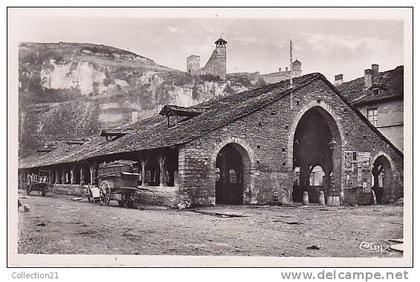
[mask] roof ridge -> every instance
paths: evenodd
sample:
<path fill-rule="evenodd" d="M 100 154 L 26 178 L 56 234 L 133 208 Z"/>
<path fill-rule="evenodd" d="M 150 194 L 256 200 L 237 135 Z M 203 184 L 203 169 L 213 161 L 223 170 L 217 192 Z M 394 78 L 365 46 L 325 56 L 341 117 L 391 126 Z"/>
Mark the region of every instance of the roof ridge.
<path fill-rule="evenodd" d="M 325 81 L 334 91 L 356 114 L 357 115 L 375 132 L 376 132 L 381 139 L 387 143 L 402 157 L 404 156 L 402 152 L 384 135 L 374 126 L 372 124 L 369 120 L 348 101 L 334 85 L 323 76 Z"/>
<path fill-rule="evenodd" d="M 404 68 L 404 65 L 399 65 L 395 67 L 395 68 L 379 72 L 377 73 L 382 75 L 384 74 L 387 73 L 394 71 L 395 71 L 399 68 Z M 342 83 L 341 85 L 345 85 L 344 84 L 353 82 L 357 80 L 365 78 L 363 77 L 365 76 L 361 76 L 356 78 Z"/>

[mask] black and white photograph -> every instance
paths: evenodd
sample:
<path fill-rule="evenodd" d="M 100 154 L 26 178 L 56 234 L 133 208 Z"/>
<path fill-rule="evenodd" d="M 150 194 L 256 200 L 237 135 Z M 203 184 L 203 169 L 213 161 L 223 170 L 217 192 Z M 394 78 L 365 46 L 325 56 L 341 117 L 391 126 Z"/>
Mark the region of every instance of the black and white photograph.
<path fill-rule="evenodd" d="M 412 8 L 159 8 L 43 7 L 35 8 L 13 7 L 8 9 L 8 248 L 9 263 L 16 266 L 197 266 L 237 267 L 356 266 L 402 267 L 412 264 L 411 103 L 412 95 Z"/>

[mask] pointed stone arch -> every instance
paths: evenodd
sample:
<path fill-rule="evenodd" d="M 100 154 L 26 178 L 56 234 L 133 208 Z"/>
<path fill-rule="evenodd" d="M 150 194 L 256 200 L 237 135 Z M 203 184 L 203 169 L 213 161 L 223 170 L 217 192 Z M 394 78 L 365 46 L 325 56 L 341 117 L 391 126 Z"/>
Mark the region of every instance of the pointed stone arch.
<path fill-rule="evenodd" d="M 371 168 L 373 180 L 372 183 L 372 188 L 375 193 L 377 203 L 380 204 L 385 203 L 389 196 L 392 192 L 394 183 L 393 177 L 393 173 L 395 166 L 392 160 L 389 155 L 383 152 L 378 152 L 372 159 L 372 166 Z"/>
<path fill-rule="evenodd" d="M 301 191 L 292 193 L 294 200 L 299 199 L 299 193 L 310 189 L 309 180 L 309 173 L 307 173 L 310 166 L 323 164 L 322 165 L 326 175 L 325 187 L 322 188 L 326 196 L 334 196 L 339 197 L 342 191 L 341 177 L 343 157 L 342 148 L 345 143 L 342 132 L 343 131 L 339 121 L 339 118 L 327 104 L 321 101 L 312 101 L 302 108 L 294 117 L 289 130 L 288 143 L 288 151 L 287 164 L 292 174 L 294 174 L 295 167 L 299 166 L 300 174 L 299 187 L 293 187 Z M 334 140 L 333 150 L 330 149 L 332 140 Z M 314 200 L 318 197 L 313 196 Z M 315 127 L 316 129 L 310 129 Z"/>
<path fill-rule="evenodd" d="M 256 204 L 256 196 L 254 190 L 254 182 L 255 184 L 254 175 L 256 167 L 255 155 L 251 147 L 247 143 L 246 141 L 240 138 L 231 137 L 223 140 L 217 144 L 215 148 L 211 157 L 211 169 L 213 177 L 215 190 L 217 183 L 217 171 L 218 155 L 224 148 L 231 147 L 240 155 L 243 166 L 243 170 L 241 174 L 243 175 L 243 188 L 243 194 L 242 204 Z M 218 197 L 216 196 L 216 203 Z"/>

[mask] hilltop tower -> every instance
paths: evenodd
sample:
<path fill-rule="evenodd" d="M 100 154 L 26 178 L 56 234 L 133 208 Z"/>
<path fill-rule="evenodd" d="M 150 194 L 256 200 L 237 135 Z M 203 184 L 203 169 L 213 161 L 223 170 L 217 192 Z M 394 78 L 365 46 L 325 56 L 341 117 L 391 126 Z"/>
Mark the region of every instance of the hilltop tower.
<path fill-rule="evenodd" d="M 191 55 L 187 57 L 187 72 L 192 75 L 200 75 L 201 72 L 200 67 L 200 56 L 195 55 Z"/>
<path fill-rule="evenodd" d="M 210 74 L 215 76 L 219 76 L 221 79 L 225 79 L 226 75 L 226 46 L 227 42 L 223 38 L 219 38 L 216 42 L 215 40 L 216 47 L 207 63 L 206 64 L 202 69 L 202 74 Z"/>
<path fill-rule="evenodd" d="M 227 40 L 226 42 L 223 38 L 219 38 L 216 42 L 215 40 L 217 56 L 217 63 L 216 72 L 219 76 L 220 78 L 224 79 L 226 76 L 226 48 Z"/>

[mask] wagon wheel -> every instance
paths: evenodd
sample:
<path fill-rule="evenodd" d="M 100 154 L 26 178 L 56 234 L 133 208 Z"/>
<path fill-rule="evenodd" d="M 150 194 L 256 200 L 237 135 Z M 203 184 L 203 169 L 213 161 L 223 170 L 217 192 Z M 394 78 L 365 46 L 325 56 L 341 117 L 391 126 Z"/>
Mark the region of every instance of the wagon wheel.
<path fill-rule="evenodd" d="M 31 195 L 30 194 L 32 187 L 32 181 L 31 177 L 28 177 L 27 181 L 27 185 L 26 190 L 27 195 Z"/>
<path fill-rule="evenodd" d="M 109 205 L 111 194 L 111 187 L 108 181 L 102 181 L 99 188 L 100 188 L 100 200 L 102 205 Z"/>

